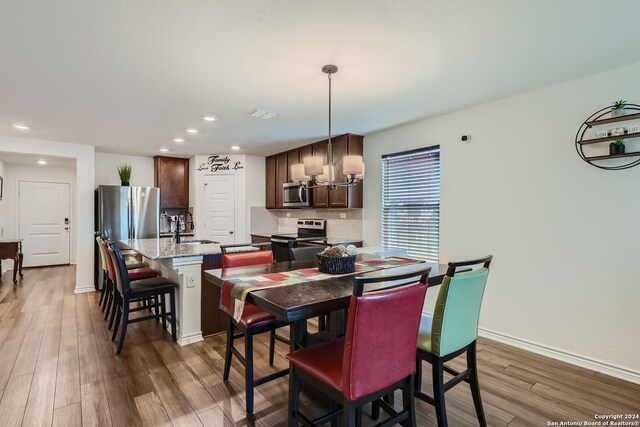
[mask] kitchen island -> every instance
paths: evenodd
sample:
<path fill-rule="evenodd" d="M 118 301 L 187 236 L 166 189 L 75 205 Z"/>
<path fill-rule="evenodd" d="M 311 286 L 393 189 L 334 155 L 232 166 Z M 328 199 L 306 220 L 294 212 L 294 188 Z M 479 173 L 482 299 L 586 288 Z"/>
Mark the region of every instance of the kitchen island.
<path fill-rule="evenodd" d="M 220 244 L 214 242 L 184 238 L 181 243 L 175 243 L 172 239 L 164 238 L 144 239 L 125 240 L 120 242 L 142 256 L 150 267 L 160 272 L 162 276 L 168 278 L 178 285 L 176 296 L 176 316 L 178 344 L 185 345 L 203 340 L 203 329 L 209 333 L 219 332 L 225 330 L 219 326 L 224 324 L 222 312 L 218 309 L 219 293 L 215 294 L 207 286 L 203 286 L 203 269 L 221 268 L 221 253 Z M 250 246 L 246 248 L 234 248 L 234 251 L 256 250 Z M 214 322 L 212 326 L 202 324 L 207 322 Z"/>

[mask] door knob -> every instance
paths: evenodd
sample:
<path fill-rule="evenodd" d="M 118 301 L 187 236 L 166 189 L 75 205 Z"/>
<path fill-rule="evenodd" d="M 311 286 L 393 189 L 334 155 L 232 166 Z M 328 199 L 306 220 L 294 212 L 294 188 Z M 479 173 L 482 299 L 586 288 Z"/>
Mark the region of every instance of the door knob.
<path fill-rule="evenodd" d="M 65 227 L 65 230 L 69 230 L 69 227 Z"/>
<path fill-rule="evenodd" d="M 229 234 L 233 235 L 231 234 L 235 233 L 233 231 L 229 231 Z"/>

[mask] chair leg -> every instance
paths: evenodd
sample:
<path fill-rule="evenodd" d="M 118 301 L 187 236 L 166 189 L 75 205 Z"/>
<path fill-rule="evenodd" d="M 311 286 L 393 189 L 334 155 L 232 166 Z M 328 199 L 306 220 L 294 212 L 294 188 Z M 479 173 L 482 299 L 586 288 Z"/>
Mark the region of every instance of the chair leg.
<path fill-rule="evenodd" d="M 475 341 L 469 345 L 467 349 L 467 367 L 472 370 L 469 379 L 470 386 L 475 408 L 478 418 L 480 427 L 486 427 L 487 425 L 481 399 L 477 368 L 476 345 L 476 341 Z"/>
<path fill-rule="evenodd" d="M 113 286 L 110 286 L 107 302 L 104 320 L 107 320 L 108 317 L 113 304 L 115 304 L 114 297 L 115 292 L 114 291 Z"/>
<path fill-rule="evenodd" d="M 444 379 L 443 370 L 443 363 L 440 358 L 434 357 L 432 364 L 432 371 L 433 383 L 434 397 L 437 421 L 438 421 L 438 427 L 448 427 L 447 420 L 445 401 Z"/>
<path fill-rule="evenodd" d="M 290 414 L 289 418 L 296 420 L 296 419 L 296 415 L 300 409 L 300 381 L 297 375 L 290 375 L 289 382 L 289 410 Z M 296 426 L 298 425 L 297 420 L 296 422 Z M 295 367 L 294 370 L 295 373 Z"/>
<path fill-rule="evenodd" d="M 322 315 L 318 317 L 318 329 L 319 331 L 323 331 L 327 329 L 326 320 L 326 315 Z"/>
<path fill-rule="evenodd" d="M 116 306 L 115 320 L 115 324 L 113 330 L 112 337 L 112 341 L 114 341 L 117 335 L 118 329 L 120 323 L 121 317 L 121 310 L 119 306 Z"/>
<path fill-rule="evenodd" d="M 414 390 L 417 391 L 421 391 L 422 387 L 422 373 L 423 369 L 422 365 L 422 361 L 418 356 L 416 359 L 416 371 L 414 383 L 415 385 Z"/>
<path fill-rule="evenodd" d="M 98 306 L 102 306 L 105 296 L 106 286 L 105 277 L 103 271 L 103 281 L 102 286 L 100 289 L 101 292 L 99 302 L 98 301 Z"/>
<path fill-rule="evenodd" d="M 105 292 L 106 293 L 102 308 L 102 312 L 108 311 L 107 307 L 109 306 L 111 297 L 111 293 L 112 287 L 110 279 L 107 279 L 107 284 Z"/>
<path fill-rule="evenodd" d="M 114 292 L 114 302 L 110 315 L 109 323 L 108 328 L 111 329 L 113 325 L 114 318 L 117 310 L 117 308 L 120 303 L 120 299 L 119 294 L 118 294 Z M 117 325 L 115 329 L 117 330 Z"/>
<path fill-rule="evenodd" d="M 176 316 L 177 310 L 175 298 L 175 290 L 171 288 L 170 295 L 170 303 L 171 317 L 172 337 L 172 341 L 177 341 L 177 335 Z"/>
<path fill-rule="evenodd" d="M 276 339 L 275 338 L 276 334 L 274 329 L 270 332 L 269 353 L 269 366 L 273 366 L 274 362 L 275 352 L 275 343 Z"/>
<path fill-rule="evenodd" d="M 415 375 L 413 375 L 407 379 L 407 384 L 403 388 L 403 410 L 409 409 L 409 418 L 402 423 L 403 426 L 408 427 L 415 427 L 417 424 L 416 416 L 414 392 L 415 388 L 414 379 L 415 381 Z"/>
<path fill-rule="evenodd" d="M 253 365 L 253 336 L 248 329 L 245 333 L 245 377 L 246 411 L 249 416 L 253 413 L 254 396 Z"/>
<path fill-rule="evenodd" d="M 165 295 L 161 295 L 160 297 L 159 295 L 160 301 L 160 305 L 163 329 L 165 330 L 167 329 L 166 316 L 166 312 Z"/>
<path fill-rule="evenodd" d="M 228 381 L 230 372 L 231 360 L 233 355 L 232 351 L 234 330 L 234 324 L 230 315 L 228 320 L 227 337 L 225 356 L 225 361 L 223 375 L 223 381 Z"/>
<path fill-rule="evenodd" d="M 343 401 L 343 410 L 342 427 L 354 427 L 357 425 L 356 422 L 357 417 L 356 412 L 356 408 L 348 401 L 345 398 Z"/>
<path fill-rule="evenodd" d="M 117 356 L 121 353 L 125 338 L 128 324 L 129 316 L 129 301 L 124 299 L 123 298 L 122 329 L 116 353 Z"/>

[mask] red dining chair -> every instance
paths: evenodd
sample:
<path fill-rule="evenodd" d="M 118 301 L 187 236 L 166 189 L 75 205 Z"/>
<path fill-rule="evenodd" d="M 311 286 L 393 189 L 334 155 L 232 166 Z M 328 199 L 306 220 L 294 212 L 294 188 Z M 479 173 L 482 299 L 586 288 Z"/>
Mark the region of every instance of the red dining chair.
<path fill-rule="evenodd" d="M 414 265 L 406 272 L 398 273 L 388 270 L 356 278 L 356 285 L 350 302 L 346 333 L 345 337 L 289 353 L 287 356 L 293 367 L 289 393 L 289 409 L 291 417 L 304 425 L 317 426 L 336 421 L 341 417 L 345 427 L 359 425 L 362 406 L 370 402 L 377 401 L 398 389 L 402 389 L 404 409 L 399 412 L 387 405 L 390 418 L 378 425 L 390 426 L 398 423 L 415 426 L 414 386 L 416 367 L 416 353 L 415 348 L 430 268 L 423 265 L 416 269 Z M 300 381 L 317 389 L 335 403 L 340 405 L 339 409 L 314 420 L 308 418 L 300 412 Z M 364 294 L 363 290 L 366 283 L 393 282 L 393 286 Z"/>
<path fill-rule="evenodd" d="M 238 323 L 230 315 L 228 325 L 223 380 L 228 382 L 232 358 L 234 354 L 245 368 L 246 408 L 247 414 L 253 414 L 254 398 L 254 387 L 287 375 L 288 369 L 282 370 L 254 380 L 253 353 L 253 336 L 265 332 L 270 332 L 269 365 L 273 365 L 276 340 L 289 344 L 289 340 L 278 336 L 275 332 L 278 328 L 288 325 L 279 319 L 251 304 L 245 303 L 241 318 Z M 245 244 L 221 245 L 223 268 L 230 268 L 273 263 L 273 254 L 271 248 L 271 243 L 262 243 L 260 244 Z M 245 350 L 243 356 L 233 345 L 234 340 L 245 337 Z M 228 248 L 255 247 L 262 250 L 257 250 L 229 253 Z M 235 334 L 235 329 L 240 330 L 239 334 Z"/>

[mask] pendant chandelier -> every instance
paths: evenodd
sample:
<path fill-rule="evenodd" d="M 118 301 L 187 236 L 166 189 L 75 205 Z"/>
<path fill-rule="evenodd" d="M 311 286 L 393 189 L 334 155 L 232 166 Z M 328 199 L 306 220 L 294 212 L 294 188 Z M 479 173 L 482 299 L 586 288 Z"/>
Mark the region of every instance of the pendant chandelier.
<path fill-rule="evenodd" d="M 332 75 L 338 71 L 338 67 L 334 65 L 326 65 L 321 69 L 328 77 L 329 87 L 328 142 L 326 159 L 322 156 L 311 156 L 303 159 L 303 163 L 293 164 L 291 167 L 291 172 L 292 180 L 300 183 L 302 188 L 325 188 L 333 190 L 339 187 L 352 187 L 358 184 L 359 180 L 364 179 L 365 167 L 362 156 L 356 155 L 348 155 L 343 157 L 343 174 L 347 176 L 346 182 L 335 182 L 332 151 L 331 130 L 332 118 L 331 89 Z"/>

